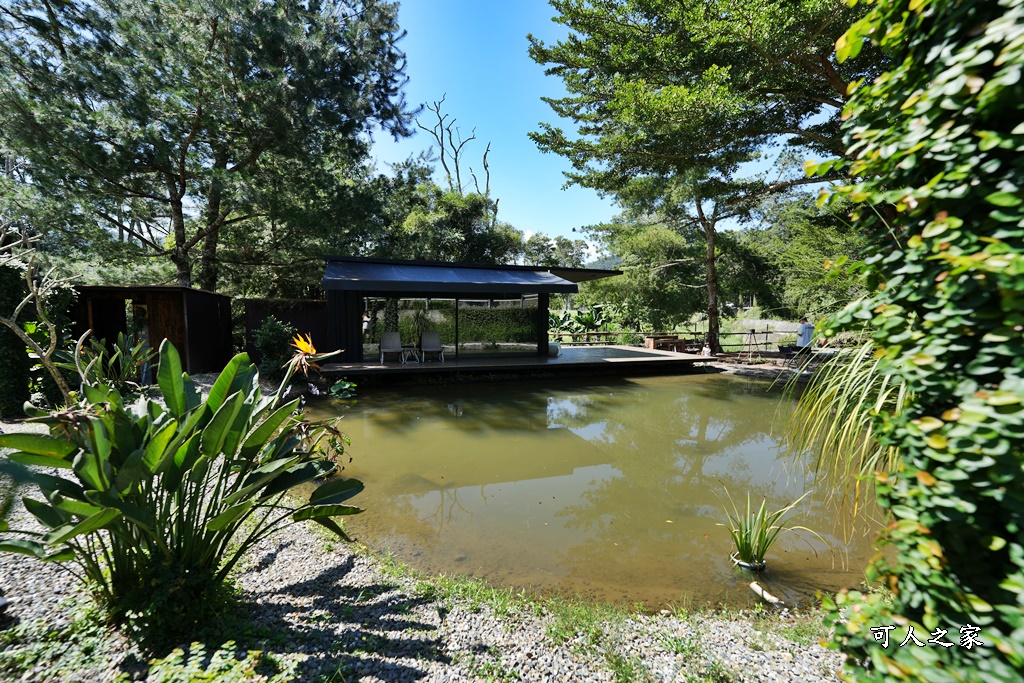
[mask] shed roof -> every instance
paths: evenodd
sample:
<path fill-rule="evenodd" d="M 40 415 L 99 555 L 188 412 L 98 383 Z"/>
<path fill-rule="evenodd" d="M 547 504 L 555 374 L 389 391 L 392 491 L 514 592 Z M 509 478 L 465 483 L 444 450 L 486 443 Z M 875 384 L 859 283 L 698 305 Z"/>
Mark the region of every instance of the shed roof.
<path fill-rule="evenodd" d="M 590 269 L 554 268 L 397 260 L 328 257 L 323 285 L 326 290 L 344 290 L 368 293 L 422 293 L 434 296 L 448 294 L 505 294 L 546 293 L 578 293 L 577 282 L 620 274 L 620 271 L 603 271 Z"/>

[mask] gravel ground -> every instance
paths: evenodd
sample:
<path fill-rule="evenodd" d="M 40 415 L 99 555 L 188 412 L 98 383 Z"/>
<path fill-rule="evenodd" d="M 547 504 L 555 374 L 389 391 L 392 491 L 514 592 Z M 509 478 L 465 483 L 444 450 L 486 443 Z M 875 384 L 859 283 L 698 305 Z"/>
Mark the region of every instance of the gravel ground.
<path fill-rule="evenodd" d="M 613 619 L 557 638 L 554 633 L 561 625 L 557 609 L 543 603 L 521 603 L 511 610 L 498 611 L 478 600 L 441 595 L 421 581 L 390 569 L 390 564 L 327 539 L 317 531 L 296 524 L 254 548 L 235 573 L 251 621 L 276 637 L 259 645 L 282 662 L 294 664 L 298 681 L 539 681 L 620 681 L 795 682 L 835 680 L 843 657 L 816 644 L 798 645 L 779 634 L 803 618 L 786 613 L 754 614 L 637 615 Z M 59 567 L 19 555 L 0 553 L 0 589 L 12 602 L 7 615 L 23 623 L 41 621 L 57 632 L 72 622 L 75 605 L 88 599 L 75 580 Z M 59 671 L 44 661 L 22 677 L 22 681 L 108 681 L 119 675 L 136 680 L 146 679 L 145 659 L 128 640 L 118 639 L 112 655 L 79 671 Z M 35 425 L 0 423 L 4 431 L 40 429 Z M 16 504 L 12 519 L 24 521 L 28 515 Z M 12 626 L 9 618 L 0 629 Z"/>

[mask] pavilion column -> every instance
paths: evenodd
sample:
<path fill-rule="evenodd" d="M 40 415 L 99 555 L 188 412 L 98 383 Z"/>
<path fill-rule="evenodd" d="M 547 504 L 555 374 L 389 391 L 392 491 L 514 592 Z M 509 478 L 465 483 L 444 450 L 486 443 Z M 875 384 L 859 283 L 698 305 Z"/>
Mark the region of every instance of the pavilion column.
<path fill-rule="evenodd" d="M 549 303 L 550 295 L 546 292 L 542 292 L 538 294 L 538 314 L 537 335 L 538 356 L 545 357 L 549 356 L 549 336 L 548 332 L 549 310 Z"/>

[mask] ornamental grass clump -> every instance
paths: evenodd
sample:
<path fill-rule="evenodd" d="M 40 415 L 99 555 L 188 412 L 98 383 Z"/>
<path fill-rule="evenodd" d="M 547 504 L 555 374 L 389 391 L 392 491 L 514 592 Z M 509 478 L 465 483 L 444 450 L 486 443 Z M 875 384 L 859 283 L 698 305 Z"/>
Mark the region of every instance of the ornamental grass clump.
<path fill-rule="evenodd" d="M 14 450 L 5 457 L 18 465 L 57 468 L 62 477 L 40 468 L 21 473 L 43 495 L 23 498 L 25 507 L 46 530 L 12 529 L 0 520 L 0 551 L 23 553 L 63 565 L 84 580 L 113 623 L 130 622 L 143 639 L 155 635 L 166 642 L 202 626 L 223 603 L 225 580 L 248 548 L 289 524 L 312 519 L 344 539 L 348 537 L 332 517 L 355 514 L 362 510 L 343 503 L 364 488 L 357 479 L 329 479 L 314 490 L 306 503 L 286 495 L 297 486 L 337 473 L 337 458 L 347 441 L 332 423 L 308 423 L 299 411 L 299 400 L 281 403 L 288 377 L 275 394 L 263 396 L 257 370 L 244 353 L 232 358 L 203 400 L 182 367 L 176 349 L 165 340 L 160 349 L 157 377 L 162 403 L 150 399 L 128 406 L 110 386 L 86 383 L 77 406 L 54 414 L 36 412 L 32 418 L 49 426 L 50 434 L 0 434 L 0 447 Z M 305 358 L 289 365 L 288 374 L 316 359 Z"/>
<path fill-rule="evenodd" d="M 788 514 L 806 497 L 807 493 L 785 507 L 769 512 L 764 498 L 757 510 L 753 510 L 748 492 L 745 511 L 741 512 L 726 490 L 731 509 L 725 508 L 728 524 L 718 524 L 728 529 L 736 549 L 731 557 L 735 564 L 756 571 L 760 571 L 766 568 L 766 555 L 782 531 L 806 531 L 825 541 L 817 533 L 804 526 L 787 526 L 793 515 Z"/>

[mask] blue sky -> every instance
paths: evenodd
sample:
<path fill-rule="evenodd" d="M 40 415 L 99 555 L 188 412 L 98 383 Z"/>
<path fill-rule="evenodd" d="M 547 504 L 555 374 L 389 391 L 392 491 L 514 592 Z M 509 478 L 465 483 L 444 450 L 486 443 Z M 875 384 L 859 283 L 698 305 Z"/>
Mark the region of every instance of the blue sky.
<path fill-rule="evenodd" d="M 559 156 L 542 153 L 526 134 L 539 128 L 539 122 L 561 123 L 541 97 L 564 95 L 560 78 L 544 76 L 543 67 L 529 58 L 527 33 L 551 43 L 563 34 L 562 27 L 549 21 L 556 11 L 543 0 L 516 0 L 510 3 L 485 0 L 406 0 L 400 5 L 399 24 L 409 33 L 400 45 L 408 57 L 406 96 L 412 106 L 446 97 L 442 112 L 452 114 L 465 137 L 475 128 L 477 137 L 464 151 L 467 159 L 482 181 L 480 158 L 490 141 L 491 195 L 500 199 L 498 217 L 525 232 L 574 237 L 572 229 L 607 221 L 617 213 L 612 202 L 585 188 L 562 189 L 569 164 Z M 386 164 L 400 161 L 429 147 L 432 139 L 420 130 L 414 137 L 396 143 L 387 135 L 377 135 L 374 150 L 381 171 L 387 171 Z M 421 120 L 430 127 L 432 114 L 427 111 Z"/>

